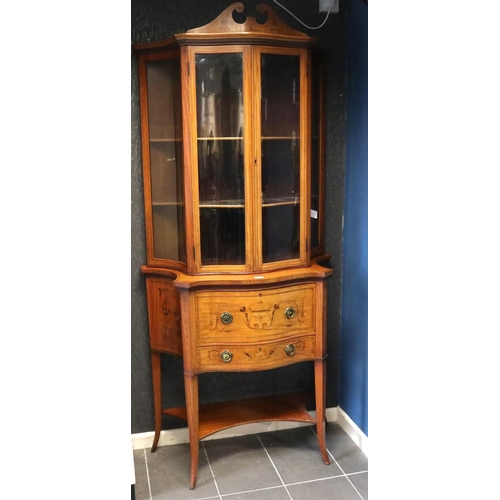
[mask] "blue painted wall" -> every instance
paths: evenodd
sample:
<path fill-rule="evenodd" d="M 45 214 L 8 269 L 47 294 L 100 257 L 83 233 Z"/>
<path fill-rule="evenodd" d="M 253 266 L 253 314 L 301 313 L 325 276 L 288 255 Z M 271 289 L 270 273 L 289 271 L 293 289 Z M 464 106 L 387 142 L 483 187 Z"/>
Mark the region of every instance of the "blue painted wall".
<path fill-rule="evenodd" d="M 343 260 L 340 373 L 340 384 L 339 405 L 365 434 L 368 435 L 368 7 L 364 0 L 347 0 L 345 4 L 347 8 L 347 30 L 346 34 L 347 64 L 347 106 L 345 195 L 343 250 Z"/>

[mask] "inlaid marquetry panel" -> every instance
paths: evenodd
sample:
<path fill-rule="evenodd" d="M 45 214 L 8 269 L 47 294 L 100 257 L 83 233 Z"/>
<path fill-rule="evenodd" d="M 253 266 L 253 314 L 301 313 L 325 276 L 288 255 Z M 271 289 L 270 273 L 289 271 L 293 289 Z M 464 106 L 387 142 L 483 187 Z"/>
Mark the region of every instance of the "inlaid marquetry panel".
<path fill-rule="evenodd" d="M 273 342 L 265 344 L 231 345 L 206 346 L 198 348 L 198 361 L 200 369 L 204 371 L 254 371 L 273 368 L 313 358 L 315 357 L 315 336 L 303 336 L 288 339 L 280 342 Z"/>
<path fill-rule="evenodd" d="M 208 344 L 254 342 L 276 340 L 292 335 L 316 333 L 315 304 L 315 285 L 310 283 L 296 285 L 271 289 L 263 289 L 240 291 L 227 291 L 195 292 L 197 344 Z"/>
<path fill-rule="evenodd" d="M 171 279 L 166 278 L 147 278 L 148 313 L 150 336 L 151 349 L 159 351 L 182 355 L 183 351 L 182 346 L 181 323 L 179 292 L 174 286 Z"/>

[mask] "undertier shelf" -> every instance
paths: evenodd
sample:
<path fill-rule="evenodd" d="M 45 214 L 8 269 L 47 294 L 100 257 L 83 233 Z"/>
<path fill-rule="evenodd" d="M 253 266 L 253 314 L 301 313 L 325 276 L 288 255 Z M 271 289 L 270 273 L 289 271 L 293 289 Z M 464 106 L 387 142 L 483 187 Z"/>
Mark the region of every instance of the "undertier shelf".
<path fill-rule="evenodd" d="M 215 403 L 199 406 L 199 439 L 202 439 L 216 432 L 232 427 L 245 424 L 270 421 L 294 421 L 315 424 L 317 420 L 306 411 L 306 404 L 314 400 L 311 392 L 300 392 L 291 394 L 256 398 L 220 403 Z M 187 420 L 186 407 L 173 408 L 163 409 L 162 414 L 174 416 Z"/>

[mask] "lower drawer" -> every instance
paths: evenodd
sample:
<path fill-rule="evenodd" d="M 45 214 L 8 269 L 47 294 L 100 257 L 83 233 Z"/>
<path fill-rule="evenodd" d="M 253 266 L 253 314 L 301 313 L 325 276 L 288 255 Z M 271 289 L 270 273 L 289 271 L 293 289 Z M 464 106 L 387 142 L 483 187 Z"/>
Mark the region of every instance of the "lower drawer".
<path fill-rule="evenodd" d="M 197 350 L 199 369 L 203 371 L 248 371 L 270 369 L 301 361 L 311 360 L 315 358 L 315 334 L 287 339 L 279 342 L 262 344 L 200 346 Z"/>

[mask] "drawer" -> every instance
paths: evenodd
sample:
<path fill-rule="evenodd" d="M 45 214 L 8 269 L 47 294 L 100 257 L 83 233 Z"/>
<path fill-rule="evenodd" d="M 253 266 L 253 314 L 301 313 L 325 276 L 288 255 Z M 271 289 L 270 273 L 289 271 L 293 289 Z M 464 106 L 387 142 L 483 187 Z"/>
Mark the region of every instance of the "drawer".
<path fill-rule="evenodd" d="M 304 283 L 297 285 L 268 289 L 260 289 L 228 291 L 195 292 L 195 308 L 196 320 L 195 325 L 198 345 L 250 342 L 257 342 L 278 340 L 291 335 L 304 335 L 316 333 L 315 283 Z"/>
<path fill-rule="evenodd" d="M 315 335 L 292 338 L 278 342 L 273 342 L 265 344 L 229 345 L 205 346 L 197 348 L 199 368 L 203 371 L 246 371 L 270 369 L 301 361 L 311 360 L 315 358 Z"/>

